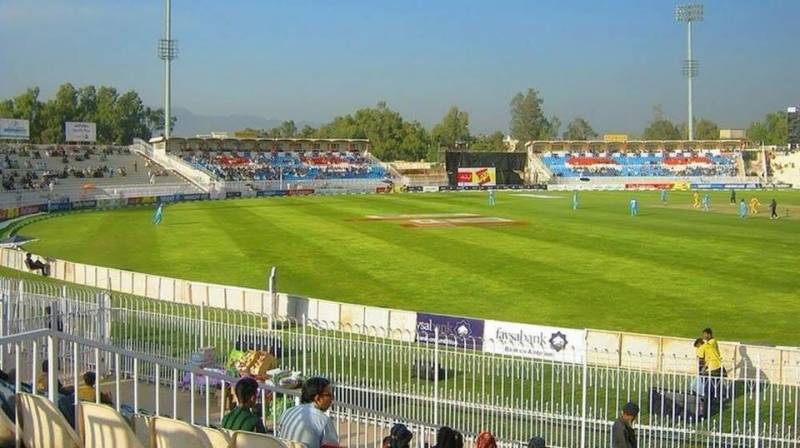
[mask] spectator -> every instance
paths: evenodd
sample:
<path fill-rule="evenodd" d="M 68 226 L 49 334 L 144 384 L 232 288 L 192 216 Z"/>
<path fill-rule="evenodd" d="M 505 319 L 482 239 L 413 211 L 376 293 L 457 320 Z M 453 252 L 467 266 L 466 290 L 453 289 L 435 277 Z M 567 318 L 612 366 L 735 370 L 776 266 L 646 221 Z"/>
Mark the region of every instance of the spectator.
<path fill-rule="evenodd" d="M 711 328 L 705 328 L 703 331 L 703 339 L 705 342 L 701 347 L 698 353 L 702 352 L 706 369 L 706 373 L 710 378 L 709 388 L 717 394 L 720 378 L 726 375 L 722 367 L 721 355 L 717 341 L 713 336 L 713 332 Z"/>
<path fill-rule="evenodd" d="M 437 433 L 437 440 L 436 444 L 433 448 L 463 448 L 463 438 L 461 434 L 451 428 L 444 426 L 439 429 Z"/>
<path fill-rule="evenodd" d="M 704 383 L 703 376 L 706 371 L 706 366 L 705 362 L 704 355 L 702 348 L 704 344 L 704 340 L 701 338 L 697 338 L 694 343 L 694 346 L 698 360 L 698 376 L 695 381 L 694 388 L 696 394 L 703 396 L 704 394 Z"/>
<path fill-rule="evenodd" d="M 44 263 L 40 260 L 32 260 L 32 253 L 27 253 L 26 256 L 25 263 L 29 270 L 34 271 L 39 269 L 43 276 L 48 276 L 50 271 L 49 264 Z"/>
<path fill-rule="evenodd" d="M 484 431 L 479 433 L 476 439 L 475 444 L 475 448 L 497 448 L 496 438 L 488 431 Z"/>
<path fill-rule="evenodd" d="M 391 428 L 388 447 L 391 448 L 409 448 L 412 437 L 413 439 L 413 434 L 405 425 L 397 423 Z"/>
<path fill-rule="evenodd" d="M 42 393 L 48 390 L 48 380 L 49 364 L 48 360 L 44 360 L 41 365 L 41 372 L 37 378 L 37 385 L 36 383 L 37 392 Z M 69 389 L 64 388 L 61 382 L 57 379 L 57 389 L 59 393 L 64 394 L 70 393 L 72 390 L 71 386 Z"/>
<path fill-rule="evenodd" d="M 528 448 L 546 448 L 546 442 L 544 438 L 540 437 L 534 437 L 529 440 L 528 444 Z"/>
<path fill-rule="evenodd" d="M 338 437 L 334 423 L 325 413 L 331 406 L 333 402 L 333 393 L 331 383 L 326 378 L 314 377 L 307 380 L 303 386 L 300 400 L 302 405 L 293 407 L 285 412 L 280 419 L 279 429 L 278 433 L 280 437 L 306 444 L 306 448 L 319 448 L 323 445 L 338 445 Z"/>
<path fill-rule="evenodd" d="M 90 371 L 83 374 L 83 382 L 85 383 L 78 388 L 77 392 L 79 400 L 93 402 L 96 400 L 96 390 L 95 386 L 96 382 L 96 374 Z M 100 392 L 100 402 L 104 404 L 112 405 L 113 403 L 110 393 L 106 392 Z"/>
<path fill-rule="evenodd" d="M 639 406 L 632 402 L 628 402 L 623 408 L 622 414 L 614 423 L 612 429 L 612 448 L 637 448 L 637 440 L 636 433 L 632 426 L 639 413 Z"/>
<path fill-rule="evenodd" d="M 237 431 L 236 430 L 260 433 L 267 433 L 266 429 L 261 419 L 253 411 L 257 402 L 259 386 L 257 380 L 247 377 L 241 379 L 236 383 L 235 390 L 238 404 L 237 407 L 223 417 L 221 427 L 225 429 Z"/>

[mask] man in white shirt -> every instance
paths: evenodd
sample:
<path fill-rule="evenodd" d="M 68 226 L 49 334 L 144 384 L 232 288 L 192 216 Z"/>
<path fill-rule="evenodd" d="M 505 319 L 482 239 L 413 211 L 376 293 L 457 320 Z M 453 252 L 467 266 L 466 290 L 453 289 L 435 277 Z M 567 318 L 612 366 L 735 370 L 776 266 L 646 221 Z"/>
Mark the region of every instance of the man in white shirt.
<path fill-rule="evenodd" d="M 337 432 L 333 420 L 325 414 L 333 402 L 333 396 L 332 387 L 329 380 L 319 377 L 314 377 L 308 379 L 303 385 L 300 405 L 290 408 L 282 415 L 278 429 L 278 437 L 299 442 L 305 444 L 307 448 L 319 448 L 324 445 L 331 445 L 338 446 L 339 442 Z"/>

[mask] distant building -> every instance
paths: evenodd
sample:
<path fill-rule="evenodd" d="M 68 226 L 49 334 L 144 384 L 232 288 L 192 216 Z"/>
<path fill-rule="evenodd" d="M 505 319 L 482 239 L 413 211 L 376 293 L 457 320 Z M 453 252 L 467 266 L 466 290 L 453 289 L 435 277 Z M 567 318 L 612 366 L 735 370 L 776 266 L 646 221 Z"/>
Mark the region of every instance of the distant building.
<path fill-rule="evenodd" d="M 746 139 L 746 134 L 744 129 L 719 129 L 719 139 Z"/>

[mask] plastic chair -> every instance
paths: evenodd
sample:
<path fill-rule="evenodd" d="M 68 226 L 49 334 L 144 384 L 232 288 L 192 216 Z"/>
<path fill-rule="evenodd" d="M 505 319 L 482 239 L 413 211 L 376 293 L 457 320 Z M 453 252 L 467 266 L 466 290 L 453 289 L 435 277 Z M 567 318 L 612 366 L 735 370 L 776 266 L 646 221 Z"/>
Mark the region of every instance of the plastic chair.
<path fill-rule="evenodd" d="M 80 402 L 79 407 L 79 416 L 78 421 L 80 437 L 85 447 L 113 448 L 122 446 L 133 448 L 144 448 L 123 417 L 112 408 L 106 405 L 87 402 Z"/>
<path fill-rule="evenodd" d="M 44 397 L 23 393 L 18 393 L 16 401 L 17 413 L 21 429 L 20 437 L 25 447 L 48 448 L 78 448 L 82 446 L 78 436 L 54 404 Z"/>
<path fill-rule="evenodd" d="M 215 448 L 211 444 L 205 432 L 200 428 L 179 420 L 160 417 L 155 417 L 151 419 L 151 442 L 150 446 L 153 448 Z"/>
<path fill-rule="evenodd" d="M 200 427 L 205 434 L 211 446 L 215 448 L 230 448 L 232 445 L 232 437 L 225 432 L 217 429 L 205 427 Z"/>
<path fill-rule="evenodd" d="M 239 431 L 238 431 L 234 433 L 233 442 L 234 448 L 288 448 L 288 445 L 281 440 L 270 435 Z"/>
<path fill-rule="evenodd" d="M 0 410 L 0 448 L 10 448 L 15 447 L 15 438 L 16 430 L 14 422 L 8 417 L 4 411 Z"/>

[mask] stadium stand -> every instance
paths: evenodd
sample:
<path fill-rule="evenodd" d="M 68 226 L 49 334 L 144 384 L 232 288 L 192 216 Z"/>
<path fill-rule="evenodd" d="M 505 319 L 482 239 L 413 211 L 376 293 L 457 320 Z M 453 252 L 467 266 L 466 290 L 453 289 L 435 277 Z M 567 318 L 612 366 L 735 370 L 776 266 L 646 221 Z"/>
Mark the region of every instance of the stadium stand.
<path fill-rule="evenodd" d="M 112 192 L 116 189 L 123 191 L 132 187 L 168 188 L 196 191 L 189 182 L 141 155 L 132 152 L 126 146 L 72 146 L 50 145 L 0 145 L 0 203 L 18 202 L 23 203 L 38 199 L 49 199 L 56 200 L 64 197 L 87 199 L 104 190 Z"/>
<path fill-rule="evenodd" d="M 323 151 L 277 152 L 227 151 L 190 151 L 181 152 L 180 157 L 197 168 L 212 174 L 218 179 L 227 181 L 272 180 L 310 180 L 333 179 L 356 179 L 379 180 L 386 177 L 386 170 L 365 156 L 353 151 Z"/>
<path fill-rule="evenodd" d="M 628 153 L 616 152 L 612 153 L 578 152 L 550 152 L 541 154 L 541 159 L 549 170 L 557 177 L 681 177 L 708 176 L 736 176 L 736 163 L 737 155 L 716 150 L 706 151 L 685 151 Z"/>

